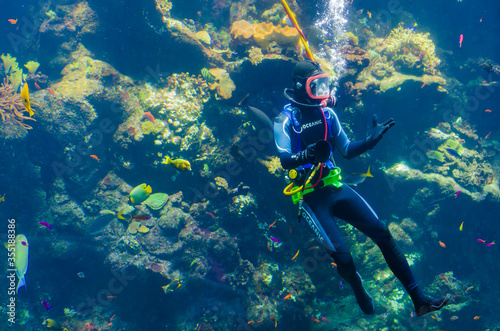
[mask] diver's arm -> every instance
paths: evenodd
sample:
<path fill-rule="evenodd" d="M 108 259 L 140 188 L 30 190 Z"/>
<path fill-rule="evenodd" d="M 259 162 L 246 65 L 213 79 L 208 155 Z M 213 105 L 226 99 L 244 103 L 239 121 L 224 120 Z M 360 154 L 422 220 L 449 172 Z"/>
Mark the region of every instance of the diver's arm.
<path fill-rule="evenodd" d="M 292 153 L 291 130 L 291 124 L 287 114 L 281 113 L 275 118 L 274 125 L 274 134 L 276 146 L 278 150 L 281 164 L 284 169 L 292 169 L 309 163 L 314 162 L 313 148 L 307 148 L 297 153 Z"/>
<path fill-rule="evenodd" d="M 345 133 L 339 121 L 337 116 L 334 111 L 330 110 L 331 120 L 332 142 L 340 152 L 345 159 L 350 159 L 360 155 L 370 149 L 367 143 L 367 138 L 355 142 L 351 142 Z"/>
<path fill-rule="evenodd" d="M 376 114 L 372 116 L 372 127 L 368 136 L 361 141 L 351 142 L 343 130 L 335 113 L 331 110 L 332 116 L 332 138 L 334 141 L 336 146 L 345 158 L 350 159 L 355 157 L 371 149 L 381 140 L 383 136 L 391 127 L 395 125 L 395 121 L 391 118 L 383 124 L 379 124 Z"/>

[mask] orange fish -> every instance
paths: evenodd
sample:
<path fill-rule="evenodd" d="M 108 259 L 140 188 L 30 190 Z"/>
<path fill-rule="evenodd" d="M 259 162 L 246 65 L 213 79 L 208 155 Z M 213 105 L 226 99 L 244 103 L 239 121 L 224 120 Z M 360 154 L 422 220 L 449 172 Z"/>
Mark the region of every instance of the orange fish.
<path fill-rule="evenodd" d="M 316 324 L 321 324 L 321 321 L 319 319 L 312 317 L 311 320 L 313 322 Z"/>
<path fill-rule="evenodd" d="M 36 81 L 34 84 L 34 85 L 37 90 L 40 90 L 41 88 L 37 83 Z"/>
<path fill-rule="evenodd" d="M 292 297 L 292 294 L 289 294 L 285 296 L 284 299 L 284 300 L 288 300 L 289 299 Z"/>
<path fill-rule="evenodd" d="M 206 212 L 207 215 L 214 219 L 218 219 L 218 217 L 213 214 L 214 213 Z"/>
<path fill-rule="evenodd" d="M 331 265 L 336 268 L 337 268 L 337 264 L 335 262 L 331 262 Z"/>
<path fill-rule="evenodd" d="M 446 248 L 446 245 L 441 241 L 439 241 L 439 245 L 444 248 Z"/>
<path fill-rule="evenodd" d="M 275 225 L 276 221 L 274 222 L 270 225 L 267 227 L 269 228 L 273 227 Z"/>
<path fill-rule="evenodd" d="M 95 155 L 90 155 L 90 157 L 98 162 L 100 161 L 98 157 Z"/>
<path fill-rule="evenodd" d="M 489 184 L 493 183 L 494 175 L 492 175 L 491 179 L 488 180 L 487 184 Z"/>
<path fill-rule="evenodd" d="M 292 230 L 290 226 L 289 225 L 289 230 L 290 234 L 292 234 Z"/>
<path fill-rule="evenodd" d="M 55 93 L 50 87 L 46 89 L 50 92 L 51 95 L 55 95 Z"/>
<path fill-rule="evenodd" d="M 367 9 L 366 13 L 371 20 L 372 16 L 371 11 L 370 13 Z"/>
<path fill-rule="evenodd" d="M 479 320 L 480 318 L 480 316 L 474 316 L 474 320 Z"/>
<path fill-rule="evenodd" d="M 153 115 L 149 112 L 144 112 L 144 116 L 150 121 L 154 123 L 155 121 L 155 119 Z"/>
<path fill-rule="evenodd" d="M 485 112 L 490 113 L 492 113 L 492 110 L 488 109 L 486 109 Z"/>
<path fill-rule="evenodd" d="M 473 288 L 475 287 L 473 286 L 471 286 L 467 288 L 464 292 L 465 293 L 466 293 Z"/>
<path fill-rule="evenodd" d="M 421 89 L 423 89 L 426 84 L 425 82 L 421 85 Z"/>
<path fill-rule="evenodd" d="M 437 275 L 446 282 L 448 283 L 449 282 L 448 278 L 444 275 Z"/>
<path fill-rule="evenodd" d="M 110 319 L 110 322 L 113 320 L 116 315 L 117 314 L 113 315 Z"/>
<path fill-rule="evenodd" d="M 299 254 L 300 250 L 300 248 L 294 256 L 293 256 L 291 260 L 295 260 Z"/>
<path fill-rule="evenodd" d="M 485 139 L 488 139 L 491 133 L 491 130 L 485 137 Z"/>
<path fill-rule="evenodd" d="M 13 25 L 17 23 L 18 21 L 18 19 L 8 19 L 8 22 L 12 24 Z"/>
<path fill-rule="evenodd" d="M 105 298 L 109 299 L 113 299 L 118 297 L 116 296 L 108 296 Z"/>
<path fill-rule="evenodd" d="M 249 320 L 251 321 L 247 322 L 248 325 L 255 323 L 253 320 Z"/>
<path fill-rule="evenodd" d="M 459 317 L 455 315 L 449 318 L 451 319 L 449 320 L 453 321 L 457 320 Z"/>

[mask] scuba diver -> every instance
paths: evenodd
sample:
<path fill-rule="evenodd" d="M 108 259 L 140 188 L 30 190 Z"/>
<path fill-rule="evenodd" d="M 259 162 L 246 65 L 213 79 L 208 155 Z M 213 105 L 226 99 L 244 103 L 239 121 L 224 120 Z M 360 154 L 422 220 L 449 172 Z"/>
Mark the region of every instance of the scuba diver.
<path fill-rule="evenodd" d="M 365 314 L 374 314 L 373 300 L 363 286 L 361 276 L 357 271 L 352 257 L 335 221 L 336 217 L 345 220 L 373 240 L 381 250 L 390 269 L 401 282 L 412 299 L 417 317 L 440 309 L 450 300 L 448 296 L 436 299 L 425 296 L 414 277 L 404 255 L 389 231 L 366 201 L 350 187 L 341 182 L 340 169 L 336 167 L 332 155 L 334 147 L 338 149 L 344 158 L 350 159 L 372 149 L 395 123 L 393 118 L 382 124 L 377 123 L 377 117 L 373 114 L 371 130 L 366 138 L 360 141 L 351 142 L 343 130 L 336 114 L 331 107 L 335 105 L 335 99 L 331 94 L 331 84 L 328 75 L 324 73 L 318 63 L 308 60 L 298 62 L 293 72 L 293 89 L 285 89 L 284 95 L 290 102 L 274 120 L 275 141 L 283 168 L 290 169 L 289 178 L 292 182 L 286 187 L 284 193 L 290 196 L 299 207 L 299 220 L 305 220 L 312 229 L 315 235 L 336 263 L 338 272 L 343 279 L 351 285 L 360 308 Z"/>

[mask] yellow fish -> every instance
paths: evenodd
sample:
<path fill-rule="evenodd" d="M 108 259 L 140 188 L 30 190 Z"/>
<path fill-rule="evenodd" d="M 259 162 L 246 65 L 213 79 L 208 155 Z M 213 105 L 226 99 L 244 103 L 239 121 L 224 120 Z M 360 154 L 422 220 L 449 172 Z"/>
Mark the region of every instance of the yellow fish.
<path fill-rule="evenodd" d="M 459 231 L 462 231 L 463 230 L 463 226 L 464 222 L 462 222 L 459 228 Z"/>
<path fill-rule="evenodd" d="M 33 114 L 34 116 L 34 112 L 32 110 L 30 105 L 29 94 L 28 84 L 26 83 L 25 83 L 21 92 L 21 96 L 25 107 L 28 112 L 30 117 L 32 117 Z"/>
<path fill-rule="evenodd" d="M 5 194 L 6 194 L 5 192 L 1 198 L 0 196 L 0 202 L 5 202 Z"/>
<path fill-rule="evenodd" d="M 185 170 L 191 171 L 191 167 L 190 162 L 186 160 L 180 159 L 173 160 L 167 156 L 166 156 L 162 162 L 162 164 L 170 164 L 177 169 L 181 171 L 187 171 Z"/>
<path fill-rule="evenodd" d="M 28 265 L 29 249 L 29 245 L 28 240 L 25 235 L 20 234 L 15 237 L 15 265 L 16 273 L 18 277 L 19 281 L 16 290 L 17 294 L 20 288 L 26 285 L 25 274 L 27 273 Z"/>
<path fill-rule="evenodd" d="M 52 319 L 49 318 L 45 320 L 42 325 L 46 326 L 48 328 L 55 330 L 68 331 L 68 329 L 64 328 L 60 323 Z"/>
<path fill-rule="evenodd" d="M 352 174 L 355 175 L 359 175 L 361 177 L 373 177 L 373 176 L 370 172 L 370 167 L 369 165 L 367 172 L 365 173 L 360 174 L 356 173 Z"/>
<path fill-rule="evenodd" d="M 172 282 L 165 286 L 162 286 L 162 288 L 165 294 L 166 294 L 169 292 L 171 292 L 177 289 L 181 286 L 182 282 L 178 279 L 174 279 Z"/>
<path fill-rule="evenodd" d="M 118 212 L 117 217 L 118 219 L 122 219 L 125 220 L 125 217 L 122 216 L 125 210 L 125 208 L 124 208 Z"/>
<path fill-rule="evenodd" d="M 152 190 L 151 186 L 147 185 L 148 184 L 143 183 L 134 188 L 130 193 L 129 196 L 130 199 L 133 204 L 136 205 L 140 204 L 146 200 L 152 192 Z"/>

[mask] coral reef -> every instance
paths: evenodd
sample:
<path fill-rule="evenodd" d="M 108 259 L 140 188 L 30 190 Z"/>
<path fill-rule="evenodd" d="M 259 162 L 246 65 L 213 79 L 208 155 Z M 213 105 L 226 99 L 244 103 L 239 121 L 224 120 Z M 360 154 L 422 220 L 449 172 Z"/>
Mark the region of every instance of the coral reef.
<path fill-rule="evenodd" d="M 401 26 L 391 31 L 387 38 L 378 38 L 368 33 L 368 41 L 365 50 L 358 47 L 358 43 L 354 36 L 350 37 L 351 42 L 343 48 L 342 55 L 348 64 L 348 81 L 344 83 L 343 93 L 355 100 L 359 99 L 362 94 L 368 91 L 372 93 L 383 93 L 397 90 L 404 84 L 415 90 L 425 86 L 437 96 L 444 95 L 449 92 L 444 88 L 446 81 L 438 69 L 440 62 L 435 53 L 435 47 L 428 33 L 422 34 Z"/>
<path fill-rule="evenodd" d="M 296 60 L 303 59 L 296 30 L 281 23 L 285 15 L 281 4 L 270 1 L 208 1 L 201 9 L 198 2 L 156 0 L 133 14 L 143 23 L 134 25 L 141 37 L 150 33 L 159 39 L 144 38 L 143 46 L 153 39 L 195 54 L 164 72 L 141 81 L 134 74 L 129 77 L 111 65 L 98 59 L 84 45 L 93 43 L 82 37 L 97 34 L 98 16 L 87 2 L 46 8 L 37 37 L 43 45 L 51 44 L 57 56 L 43 54 L 35 59 L 53 71 L 43 76 L 34 63 L 29 63 L 28 85 L 42 87 L 31 94 L 36 106 L 36 130 L 28 132 L 27 117 L 16 87 L 19 77 L 9 77 L 0 88 L 1 137 L 0 148 L 7 161 L 2 164 L 1 187 L 8 187 L 5 210 L 19 216 L 19 229 L 27 228 L 39 250 L 32 250 L 32 260 L 47 263 L 40 277 L 57 272 L 74 276 L 45 282 L 43 287 L 32 286 L 33 296 L 64 303 L 64 315 L 55 316 L 67 329 L 158 329 L 159 325 L 170 330 L 232 330 L 243 326 L 257 330 L 284 329 L 319 329 L 406 330 L 413 327 L 412 304 L 373 242 L 350 226 L 339 222 L 339 227 L 369 291 L 384 319 L 363 317 L 351 292 L 338 274 L 329 254 L 298 224 L 289 200 L 281 195 L 283 169 L 271 142 L 265 143 L 246 125 L 247 115 L 231 98 L 240 98 L 251 83 L 250 97 L 271 115 L 275 106 L 274 87 L 262 92 L 257 84 L 263 71 L 277 87 L 284 84 L 270 68 L 290 72 Z M 439 217 L 439 206 L 430 203 L 432 210 L 398 217 L 400 210 L 412 212 L 440 196 L 451 197 L 461 190 L 460 199 L 500 200 L 497 177 L 499 148 L 494 133 L 488 140 L 477 136 L 484 129 L 460 118 L 421 128 L 416 138 L 430 139 L 420 165 L 395 164 L 384 171 L 388 175 L 417 190 L 409 205 L 390 203 L 389 231 L 402 247 L 410 265 L 428 265 L 430 241 L 442 238 L 452 252 L 454 246 L 428 224 Z M 440 63 L 429 35 L 398 27 L 384 41 L 380 26 L 365 17 L 358 21 L 341 53 L 349 68 L 341 85 L 357 108 L 346 107 L 344 128 L 351 135 L 360 122 L 354 120 L 372 100 L 364 98 L 365 94 L 390 96 L 401 88 L 419 92 L 422 88 L 434 95 L 445 94 L 450 85 L 438 70 Z M 435 278 L 430 290 L 431 295 L 454 294 L 454 301 L 445 309 L 424 320 L 427 328 L 460 312 L 466 313 L 479 294 L 479 285 L 448 271 Z M 109 305 L 98 303 L 84 312 L 77 306 L 87 298 L 106 293 L 100 286 L 75 287 L 74 282 L 112 284 L 106 277 L 121 273 L 129 284 L 106 298 Z M 163 313 L 153 319 L 145 318 L 154 305 L 134 306 L 126 322 L 119 318 L 132 299 L 160 302 Z M 128 198 L 132 188 L 139 183 L 149 182 L 155 191 L 141 204 L 132 206 Z M 182 172 L 161 163 L 166 155 L 191 162 L 192 172 Z M 32 322 L 42 314 L 20 300 L 18 317 Z M 15 58 L 3 56 L 3 72 L 17 73 Z M 317 9 L 309 3 L 289 1 L 295 13 L 306 7 L 313 12 Z M 46 298 L 72 285 L 76 295 Z M 33 219 L 43 219 L 53 225 L 54 231 L 31 224 Z M 326 73 L 334 74 L 327 61 L 318 57 Z M 152 57 L 139 62 L 138 67 L 147 68 Z M 103 26 L 103 35 L 110 39 L 116 36 Z M 312 27 L 304 27 L 308 36 L 318 32 Z M 429 120 L 441 109 L 435 106 Z M 103 46 L 106 55 L 116 52 Z"/>
<path fill-rule="evenodd" d="M 28 130 L 33 128 L 25 122 L 27 121 L 35 121 L 35 119 L 25 115 L 24 113 L 28 113 L 28 111 L 26 110 L 20 93 L 15 93 L 15 88 L 12 83 L 8 83 L 5 78 L 0 89 L 0 115 L 3 125 L 11 121 L 15 123 Z M 36 103 L 32 102 L 31 105 L 34 106 L 38 106 Z"/>
<path fill-rule="evenodd" d="M 213 84 L 209 84 L 211 90 L 217 90 L 217 94 L 223 99 L 227 99 L 231 98 L 232 94 L 236 87 L 230 77 L 226 70 L 224 69 L 215 68 L 208 71 L 215 77 L 215 81 Z"/>
<path fill-rule="evenodd" d="M 281 177 L 282 173 L 284 170 L 281 164 L 279 157 L 273 156 L 275 157 L 268 157 L 266 158 L 267 160 L 258 159 L 258 161 L 266 167 L 270 173 L 276 176 Z"/>
<path fill-rule="evenodd" d="M 438 73 L 437 68 L 441 61 L 436 57 L 434 44 L 429 37 L 430 33 L 421 33 L 415 32 L 411 29 L 407 29 L 400 25 L 390 33 L 384 43 L 385 47 L 384 52 L 387 56 L 389 61 L 394 62 L 394 67 L 399 71 L 407 69 L 411 72 L 415 72 L 433 75 Z"/>
<path fill-rule="evenodd" d="M 231 33 L 236 40 L 249 40 L 252 36 L 254 41 L 263 49 L 267 49 L 271 42 L 275 42 L 280 45 L 296 47 L 299 45 L 299 35 L 296 29 L 291 27 L 274 25 L 272 22 L 263 22 L 252 24 L 244 20 L 234 22 L 231 28 Z"/>

